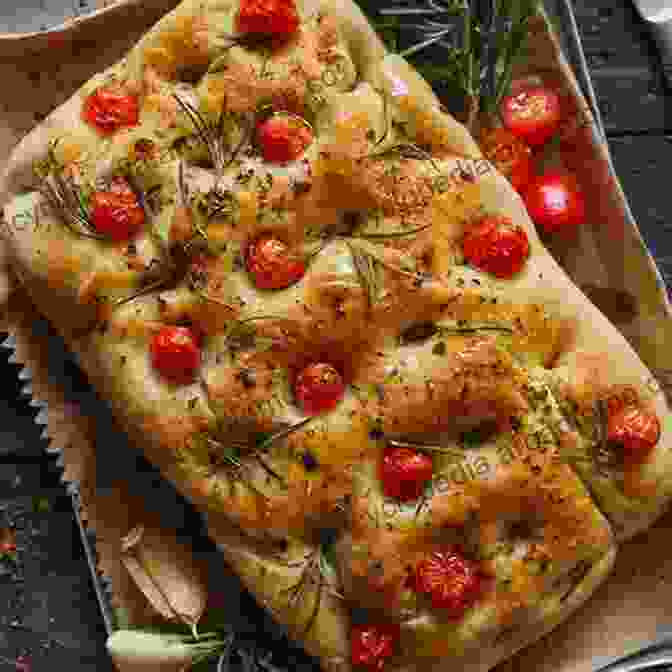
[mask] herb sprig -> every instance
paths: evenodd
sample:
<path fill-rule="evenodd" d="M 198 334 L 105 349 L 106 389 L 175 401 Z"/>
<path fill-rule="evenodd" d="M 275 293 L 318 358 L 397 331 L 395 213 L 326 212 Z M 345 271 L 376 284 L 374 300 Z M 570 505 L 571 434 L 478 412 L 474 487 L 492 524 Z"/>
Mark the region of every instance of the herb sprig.
<path fill-rule="evenodd" d="M 197 107 L 173 92 L 173 97 L 194 127 L 197 136 L 207 149 L 217 177 L 221 177 L 226 167 L 234 161 L 251 136 L 253 122 L 248 119 L 244 126 L 240 139 L 236 146 L 230 147 L 227 142 L 225 136 L 226 115 L 223 109 L 214 123 L 204 116 Z"/>
<path fill-rule="evenodd" d="M 331 549 L 328 545 L 321 544 L 302 561 L 303 567 L 297 580 L 287 588 L 283 589 L 283 593 L 288 595 L 287 601 L 289 608 L 294 608 L 306 601 L 306 594 L 310 586 L 315 586 L 315 596 L 309 616 L 302 628 L 301 636 L 305 636 L 312 628 L 318 616 L 325 590 L 329 594 L 343 601 L 344 596 L 330 585 Z"/>
<path fill-rule="evenodd" d="M 96 230 L 91 220 L 81 189 L 72 181 L 63 176 L 58 170 L 54 170 L 43 181 L 41 191 L 52 206 L 61 216 L 68 229 L 78 236 L 102 240 L 109 238 Z"/>
<path fill-rule="evenodd" d="M 455 85 L 467 103 L 466 123 L 473 132 L 480 113 L 493 117 L 497 114 L 500 102 L 509 89 L 514 65 L 523 53 L 530 20 L 539 10 L 539 0 L 426 0 L 413 7 L 398 3 L 380 10 L 378 19 L 374 20 L 388 46 L 405 57 L 414 59 L 414 64 L 420 71 L 436 81 L 443 80 Z M 438 66 L 427 59 L 418 58 L 421 53 L 434 44 L 443 49 L 445 61 Z M 420 35 L 420 39 L 410 46 L 399 51 L 402 42 L 401 35 L 406 28 Z"/>

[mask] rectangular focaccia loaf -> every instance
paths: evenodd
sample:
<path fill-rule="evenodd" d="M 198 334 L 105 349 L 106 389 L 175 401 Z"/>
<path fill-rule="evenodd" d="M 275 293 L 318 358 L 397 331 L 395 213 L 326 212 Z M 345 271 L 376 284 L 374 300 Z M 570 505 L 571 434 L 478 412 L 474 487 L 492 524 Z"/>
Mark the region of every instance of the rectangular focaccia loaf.
<path fill-rule="evenodd" d="M 487 163 L 467 129 L 442 110 L 429 85 L 401 58 L 386 52 L 359 9 L 350 0 L 291 1 L 186 0 L 151 29 L 123 60 L 91 79 L 17 146 L 3 174 L 4 236 L 16 271 L 41 312 L 56 326 L 132 441 L 208 518 L 209 531 L 245 584 L 326 669 L 461 667 L 485 671 L 567 618 L 609 574 L 619 542 L 651 524 L 670 499 L 670 428 L 664 396 L 648 386 L 651 375 L 621 335 L 569 280 L 540 242 L 521 200 L 505 178 Z M 490 236 L 506 243 L 479 257 Z"/>

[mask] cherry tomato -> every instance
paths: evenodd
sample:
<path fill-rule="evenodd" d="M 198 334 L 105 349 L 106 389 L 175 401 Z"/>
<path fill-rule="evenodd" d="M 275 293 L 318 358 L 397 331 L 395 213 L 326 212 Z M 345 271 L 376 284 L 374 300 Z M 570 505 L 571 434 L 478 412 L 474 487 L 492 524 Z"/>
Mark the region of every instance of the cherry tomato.
<path fill-rule="evenodd" d="M 121 128 L 137 125 L 139 120 L 139 111 L 138 98 L 132 95 L 128 95 L 107 87 L 100 87 L 86 98 L 83 109 L 83 117 L 86 122 L 93 126 L 101 133 L 106 135 L 111 134 Z"/>
<path fill-rule="evenodd" d="M 304 261 L 290 255 L 288 246 L 282 241 L 270 235 L 262 235 L 247 246 L 247 268 L 256 287 L 263 289 L 283 289 L 293 284 L 302 278 L 306 271 Z"/>
<path fill-rule="evenodd" d="M 449 548 L 439 551 L 435 551 L 421 561 L 416 568 L 416 588 L 417 592 L 427 595 L 431 601 L 432 606 L 437 609 L 446 610 L 453 618 L 459 618 L 477 599 L 481 591 L 482 578 L 475 563 L 462 556 L 457 550 Z"/>
<path fill-rule="evenodd" d="M 534 173 L 534 167 L 532 157 L 532 151 L 527 144 L 505 128 L 500 127 L 484 131 L 481 137 L 481 148 L 485 157 L 493 164 L 495 168 L 505 176 L 516 190 L 520 192 L 532 178 Z"/>
<path fill-rule="evenodd" d="M 464 236 L 462 246 L 464 255 L 468 262 L 474 266 L 499 278 L 507 278 L 513 276 L 521 270 L 529 254 L 529 243 L 526 232 L 519 226 L 514 226 L 508 218 L 500 216 L 487 216 L 482 219 Z"/>
<path fill-rule="evenodd" d="M 200 351 L 195 333 L 189 328 L 185 327 L 167 325 L 154 335 L 150 346 L 151 360 L 154 367 L 163 377 L 175 383 L 186 384 L 192 382 L 195 374 L 200 365 Z"/>
<path fill-rule="evenodd" d="M 537 177 L 529 183 L 523 193 L 523 198 L 530 216 L 537 226 L 547 233 L 551 233 L 563 231 L 568 232 L 585 221 L 585 200 L 577 182 L 571 175 L 557 170 L 549 170 Z"/>
<path fill-rule="evenodd" d="M 297 159 L 313 141 L 313 135 L 311 129 L 304 120 L 297 116 L 284 113 L 274 115 L 259 123 L 256 130 L 257 142 L 261 149 L 263 157 L 266 161 L 277 163 L 284 163 Z"/>
<path fill-rule="evenodd" d="M 288 37 L 295 33 L 299 25 L 299 18 L 294 0 L 241 0 L 237 21 L 237 28 L 239 32 L 260 34 L 284 38 Z"/>
<path fill-rule="evenodd" d="M 518 92 L 505 97 L 501 105 L 501 112 L 504 125 L 515 135 L 531 146 L 535 147 L 544 144 L 559 128 L 562 119 L 560 97 L 551 89 L 539 86 L 526 88 Z"/>
<path fill-rule="evenodd" d="M 138 232 L 145 222 L 145 212 L 134 192 L 123 178 L 115 178 L 110 191 L 97 191 L 92 194 L 90 215 L 94 228 L 99 232 L 108 236 L 115 241 L 127 240 Z"/>
<path fill-rule="evenodd" d="M 352 627 L 350 636 L 351 648 L 351 662 L 353 666 L 365 668 L 372 672 L 382 672 L 386 660 L 393 656 L 400 636 L 400 626 L 396 624 L 368 624 L 366 625 L 356 625 Z"/>
<path fill-rule="evenodd" d="M 660 437 L 661 428 L 659 420 L 655 414 L 633 405 L 627 405 L 609 416 L 607 427 L 607 436 L 608 440 L 623 447 L 626 458 L 636 461 L 645 458 L 657 443 Z"/>
<path fill-rule="evenodd" d="M 416 499 L 422 494 L 425 484 L 432 478 L 433 470 L 433 464 L 430 456 L 422 452 L 403 447 L 395 447 L 385 451 L 381 465 L 381 477 L 384 495 L 406 501 Z"/>
<path fill-rule="evenodd" d="M 308 365 L 297 375 L 294 386 L 295 399 L 306 414 L 315 415 L 334 408 L 344 395 L 345 387 L 341 374 L 330 364 L 318 362 Z"/>

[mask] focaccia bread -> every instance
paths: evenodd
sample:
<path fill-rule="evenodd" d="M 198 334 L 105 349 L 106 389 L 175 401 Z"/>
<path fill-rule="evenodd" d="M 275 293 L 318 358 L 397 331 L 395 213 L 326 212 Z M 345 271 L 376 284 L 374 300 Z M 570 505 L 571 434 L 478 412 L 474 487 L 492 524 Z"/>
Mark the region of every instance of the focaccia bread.
<path fill-rule="evenodd" d="M 250 590 L 327 669 L 488 669 L 567 618 L 609 574 L 619 542 L 648 527 L 670 500 L 670 409 L 652 377 L 625 339 L 570 281 L 540 242 L 520 197 L 486 159 L 465 127 L 443 111 L 428 84 L 399 56 L 388 54 L 358 8 L 351 1 L 186 0 L 154 26 L 121 62 L 94 77 L 18 145 L 3 174 L 4 236 L 17 273 L 38 307 L 58 329 L 132 441 L 207 517 L 211 535 Z"/>

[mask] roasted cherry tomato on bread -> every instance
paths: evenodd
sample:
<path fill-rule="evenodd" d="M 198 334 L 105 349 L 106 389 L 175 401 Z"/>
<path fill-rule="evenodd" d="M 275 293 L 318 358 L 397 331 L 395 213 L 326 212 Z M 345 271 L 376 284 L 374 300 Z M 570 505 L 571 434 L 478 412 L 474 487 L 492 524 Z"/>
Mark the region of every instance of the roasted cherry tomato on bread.
<path fill-rule="evenodd" d="M 287 38 L 297 31 L 299 24 L 299 17 L 294 0 L 241 0 L 237 21 L 237 28 L 239 32 L 272 36 L 276 38 Z"/>
<path fill-rule="evenodd" d="M 506 128 L 499 127 L 487 129 L 481 133 L 481 148 L 485 157 L 493 164 L 495 168 L 505 176 L 516 190 L 520 192 L 532 178 L 534 173 L 534 168 L 531 148 L 523 141 Z"/>
<path fill-rule="evenodd" d="M 107 87 L 100 87 L 86 98 L 82 112 L 84 120 L 106 136 L 122 128 L 137 125 L 139 120 L 139 111 L 138 98 Z"/>
<path fill-rule="evenodd" d="M 151 342 L 150 349 L 152 365 L 166 379 L 179 384 L 187 384 L 193 381 L 196 372 L 200 365 L 200 349 L 196 335 L 189 327 L 166 325 L 155 334 Z"/>
<path fill-rule="evenodd" d="M 607 425 L 607 440 L 620 446 L 624 449 L 624 459 L 639 462 L 652 450 L 659 440 L 661 429 L 659 420 L 656 415 L 635 405 L 627 405 L 612 413 L 610 412 Z"/>
<path fill-rule="evenodd" d="M 92 194 L 90 204 L 90 218 L 95 230 L 116 241 L 127 240 L 139 232 L 145 221 L 145 212 L 136 195 L 124 178 L 115 178 L 109 191 L 97 191 Z"/>
<path fill-rule="evenodd" d="M 404 447 L 387 448 L 384 453 L 381 465 L 381 478 L 384 495 L 404 501 L 416 499 L 421 495 L 427 482 L 432 479 L 433 469 L 433 464 L 430 456 L 419 451 Z"/>
<path fill-rule="evenodd" d="M 279 113 L 271 116 L 258 124 L 256 131 L 256 138 L 264 159 L 269 162 L 276 163 L 286 163 L 300 157 L 312 142 L 313 136 L 311 129 L 305 120 L 295 115 L 284 113 Z"/>
<path fill-rule="evenodd" d="M 400 626 L 396 624 L 379 624 L 356 625 L 352 627 L 350 636 L 351 650 L 351 662 L 354 667 L 363 668 L 372 672 L 382 672 L 386 661 L 394 655 L 400 636 Z"/>
<path fill-rule="evenodd" d="M 575 178 L 569 174 L 558 170 L 549 170 L 531 181 L 524 190 L 522 195 L 529 214 L 535 224 L 547 233 L 563 232 L 568 233 L 585 221 L 585 203 L 583 194 Z"/>
<path fill-rule="evenodd" d="M 302 369 L 296 377 L 294 384 L 294 393 L 296 400 L 305 413 L 309 415 L 316 415 L 334 408 L 344 395 L 345 385 L 342 376 L 335 367 L 327 363 L 317 362 L 309 365 Z"/>
<path fill-rule="evenodd" d="M 519 272 L 522 268 L 529 255 L 529 243 L 527 235 L 520 226 L 514 226 L 508 218 L 500 216 L 486 216 L 474 225 L 465 235 L 462 242 L 463 253 L 467 261 L 474 266 L 499 278 L 508 278 Z"/>
<path fill-rule="evenodd" d="M 504 98 L 501 105 L 501 113 L 504 124 L 511 132 L 529 145 L 534 147 L 542 145 L 559 129 L 562 119 L 560 97 L 552 90 L 545 87 L 534 86 L 525 88 Z"/>
<path fill-rule="evenodd" d="M 453 618 L 459 618 L 478 598 L 481 592 L 482 580 L 477 564 L 463 556 L 458 550 L 451 548 L 433 552 L 427 557 L 420 561 L 416 568 L 415 581 L 416 590 L 429 598 L 434 608 L 444 610 Z"/>
<path fill-rule="evenodd" d="M 269 234 L 265 234 L 256 239 L 248 245 L 246 259 L 247 269 L 251 276 L 256 287 L 263 289 L 283 289 L 293 284 L 302 278 L 305 273 L 306 268 L 303 260 L 292 255 L 287 244 L 283 241 Z"/>

